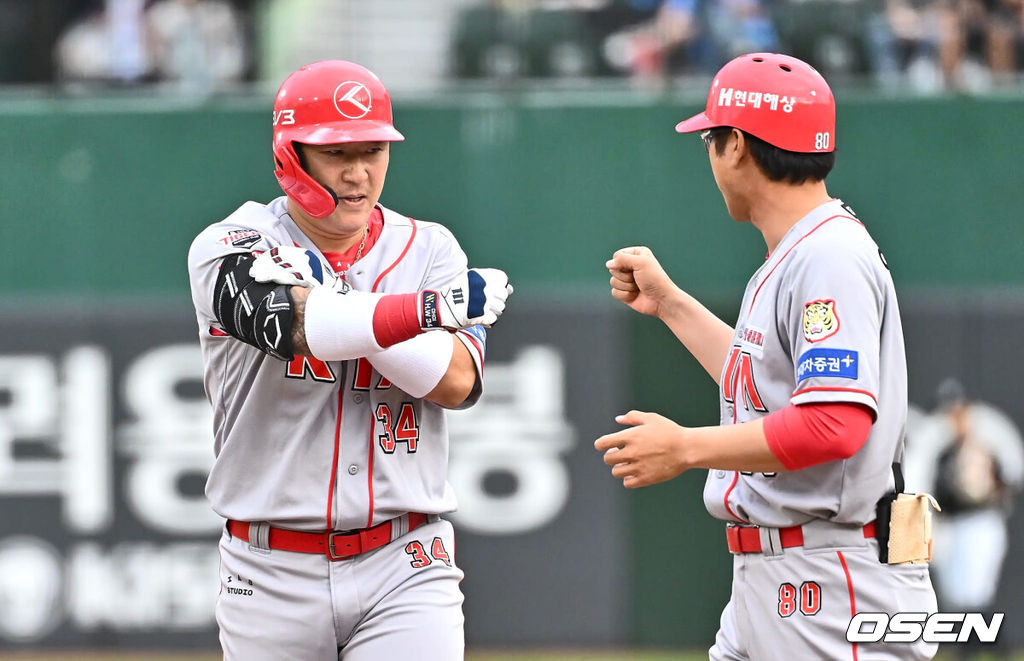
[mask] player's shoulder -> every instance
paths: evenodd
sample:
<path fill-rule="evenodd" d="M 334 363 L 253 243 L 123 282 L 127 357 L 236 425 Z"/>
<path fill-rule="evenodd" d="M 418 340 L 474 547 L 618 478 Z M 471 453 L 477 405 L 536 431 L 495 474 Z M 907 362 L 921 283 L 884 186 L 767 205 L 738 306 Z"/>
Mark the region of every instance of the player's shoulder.
<path fill-rule="evenodd" d="M 818 218 L 810 218 L 808 223 L 801 229 L 805 232 L 787 257 L 787 270 L 795 274 L 851 273 L 855 271 L 879 274 L 884 268 L 879 248 L 862 221 L 845 205 L 836 200 L 834 204 L 827 205 Z"/>
<path fill-rule="evenodd" d="M 281 225 L 281 213 L 274 201 L 270 205 L 250 201 L 246 202 L 224 219 L 209 225 L 196 236 L 189 249 L 189 259 L 190 263 L 215 254 L 258 250 L 271 247 L 280 243 Z"/>
<path fill-rule="evenodd" d="M 806 258 L 822 255 L 826 258 L 840 254 L 877 253 L 877 246 L 864 223 L 847 205 L 836 199 L 817 211 L 817 217 L 806 219 L 803 229 L 805 233 L 794 248 L 795 252 Z"/>
<path fill-rule="evenodd" d="M 417 241 L 425 243 L 457 243 L 453 233 L 445 226 L 439 222 L 417 219 L 400 213 L 378 204 L 382 212 L 385 227 L 398 232 L 402 232 L 411 236 L 414 231 Z"/>

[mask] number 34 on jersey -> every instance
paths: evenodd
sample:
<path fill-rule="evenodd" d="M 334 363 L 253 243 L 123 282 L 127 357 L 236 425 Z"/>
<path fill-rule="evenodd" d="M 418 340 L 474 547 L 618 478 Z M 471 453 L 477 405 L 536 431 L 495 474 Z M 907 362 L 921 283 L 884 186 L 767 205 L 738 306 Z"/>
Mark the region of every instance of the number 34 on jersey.
<path fill-rule="evenodd" d="M 396 453 L 399 444 L 404 444 L 408 453 L 416 453 L 420 434 L 420 430 L 413 402 L 402 402 L 396 408 L 391 404 L 382 402 L 377 404 L 373 412 L 374 417 L 380 424 L 382 431 L 377 436 L 377 441 L 383 451 L 388 454 Z M 337 378 L 329 364 L 312 357 L 298 356 L 288 363 L 286 378 L 302 379 L 309 378 L 322 382 L 336 382 Z M 355 363 L 352 387 L 356 391 L 385 390 L 392 388 L 391 382 L 381 375 L 376 385 L 372 384 L 373 369 L 367 358 L 359 358 Z"/>

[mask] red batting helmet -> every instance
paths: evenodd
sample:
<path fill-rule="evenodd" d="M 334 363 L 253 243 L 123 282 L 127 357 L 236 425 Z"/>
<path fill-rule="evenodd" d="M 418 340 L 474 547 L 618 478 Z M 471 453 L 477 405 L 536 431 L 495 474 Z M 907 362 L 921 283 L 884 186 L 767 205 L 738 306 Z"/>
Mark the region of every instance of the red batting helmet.
<path fill-rule="evenodd" d="M 753 53 L 737 57 L 722 67 L 715 77 L 709 92 L 705 111 L 679 123 L 675 131 L 682 133 L 694 132 L 721 126 L 738 128 L 783 150 L 806 153 L 832 152 L 835 148 L 835 104 L 833 95 L 826 81 L 813 67 L 796 58 L 776 53 Z"/>
<path fill-rule="evenodd" d="M 318 183 L 302 169 L 293 142 L 319 145 L 351 142 L 402 141 L 405 137 L 394 128 L 390 98 L 384 85 L 372 72 L 361 66 L 347 61 L 327 60 L 307 65 L 290 75 L 281 86 L 275 99 L 273 119 L 273 151 L 276 165 L 275 174 L 281 187 L 305 211 L 315 218 L 323 218 L 331 214 L 337 206 L 337 199 L 333 193 Z"/>

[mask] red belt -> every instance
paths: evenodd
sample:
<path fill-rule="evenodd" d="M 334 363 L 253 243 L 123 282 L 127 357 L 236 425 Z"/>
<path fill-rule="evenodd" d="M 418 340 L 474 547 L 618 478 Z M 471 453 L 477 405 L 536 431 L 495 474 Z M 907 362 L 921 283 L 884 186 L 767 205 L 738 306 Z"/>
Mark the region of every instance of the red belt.
<path fill-rule="evenodd" d="M 758 553 L 762 551 L 759 527 L 747 527 L 735 525 L 727 525 L 726 532 L 729 551 L 734 554 L 753 553 Z M 782 548 L 796 547 L 804 544 L 803 532 L 801 526 L 793 526 L 779 529 L 779 535 Z M 876 537 L 875 521 L 871 521 L 863 527 L 863 538 L 870 539 Z"/>
<path fill-rule="evenodd" d="M 377 549 L 384 546 L 392 541 L 392 522 L 398 519 L 386 521 L 373 527 L 354 531 L 339 531 L 312 533 L 270 527 L 268 547 L 275 550 L 305 553 L 325 554 L 332 561 L 341 560 Z M 251 543 L 249 535 L 250 523 L 229 520 L 227 526 L 230 535 Z M 408 532 L 413 530 L 428 522 L 428 515 L 419 513 L 408 513 Z"/>

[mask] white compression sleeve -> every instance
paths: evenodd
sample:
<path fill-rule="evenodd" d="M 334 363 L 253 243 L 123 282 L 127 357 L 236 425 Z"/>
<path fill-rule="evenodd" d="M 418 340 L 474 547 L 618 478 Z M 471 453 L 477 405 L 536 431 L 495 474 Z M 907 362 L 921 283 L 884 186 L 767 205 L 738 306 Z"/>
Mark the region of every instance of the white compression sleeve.
<path fill-rule="evenodd" d="M 377 353 L 367 356 L 374 368 L 399 388 L 415 398 L 422 398 L 433 390 L 440 382 L 448 370 L 454 350 L 453 335 L 447 332 L 429 332 L 399 343 Z"/>
<path fill-rule="evenodd" d="M 321 360 L 346 360 L 370 356 L 383 350 L 375 339 L 373 324 L 374 309 L 383 295 L 356 291 L 341 294 L 327 287 L 314 287 L 306 300 L 304 330 L 306 341 L 312 355 Z"/>

